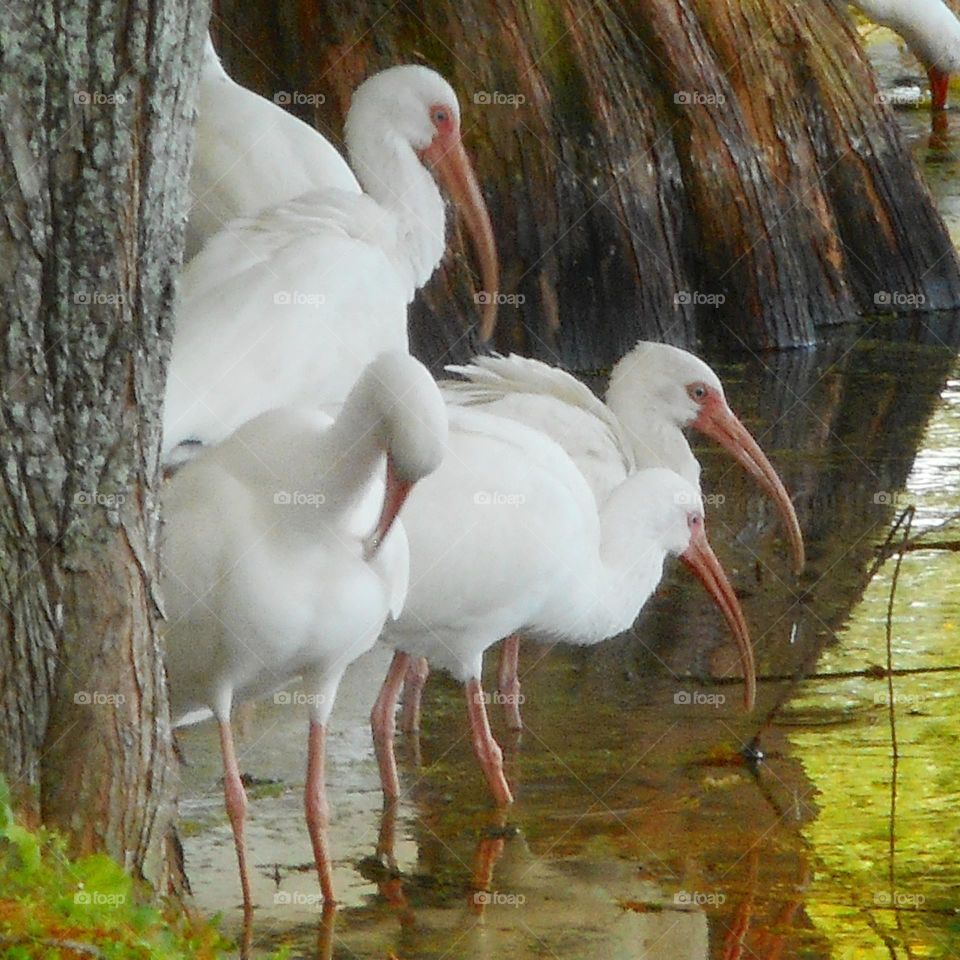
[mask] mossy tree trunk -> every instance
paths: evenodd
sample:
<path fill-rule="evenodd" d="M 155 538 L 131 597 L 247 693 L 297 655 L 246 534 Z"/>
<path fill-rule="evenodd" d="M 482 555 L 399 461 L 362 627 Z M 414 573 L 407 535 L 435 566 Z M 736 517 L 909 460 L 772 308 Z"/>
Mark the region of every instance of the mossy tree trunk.
<path fill-rule="evenodd" d="M 73 853 L 104 851 L 164 892 L 180 883 L 173 833 L 173 761 L 156 599 L 160 416 L 176 271 L 179 265 L 195 89 L 208 6 L 188 0 L 91 0 L 66 3 L 12 1 L 0 9 L 3 66 L 0 123 L 3 175 L 0 265 L 0 765 L 24 814 L 65 832 Z"/>
<path fill-rule="evenodd" d="M 351 89 L 369 73 L 398 62 L 422 61 L 446 75 L 460 95 L 466 138 L 488 197 L 504 265 L 504 293 L 518 295 L 519 305 L 502 309 L 500 344 L 578 365 L 608 364 L 640 335 L 690 345 L 698 338 L 744 349 L 786 347 L 815 343 L 831 325 L 902 304 L 944 309 L 960 305 L 960 270 L 952 245 L 887 106 L 880 98 L 845 4 L 835 0 L 688 0 L 531 3 L 523 0 L 436 0 L 396 4 L 382 0 L 349 5 L 323 0 L 217 0 L 214 31 L 228 68 L 240 81 L 268 96 L 282 90 L 322 95 L 323 102 L 300 112 L 338 145 Z M 449 262 L 422 294 L 413 315 L 419 345 L 431 357 L 464 354 L 463 324 L 476 318 L 470 295 L 469 252 L 455 233 Z"/>

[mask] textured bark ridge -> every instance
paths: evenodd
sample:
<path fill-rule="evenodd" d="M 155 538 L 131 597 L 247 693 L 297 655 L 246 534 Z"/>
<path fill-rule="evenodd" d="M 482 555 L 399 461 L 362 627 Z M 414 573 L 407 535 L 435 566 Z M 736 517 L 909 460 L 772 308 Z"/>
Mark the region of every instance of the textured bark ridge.
<path fill-rule="evenodd" d="M 157 561 L 160 411 L 170 331 L 173 285 L 180 255 L 195 87 L 207 8 L 189 0 L 150 0 L 28 3 L 17 0 L 0 11 L 3 62 L 0 131 L 3 171 L 0 232 L 0 765 L 25 813 L 66 832 L 74 852 L 105 851 L 162 890 L 179 881 L 173 837 L 173 769 L 167 701 L 157 624 Z"/>
<path fill-rule="evenodd" d="M 500 344 L 583 366 L 609 363 L 640 335 L 691 345 L 697 337 L 734 347 L 786 347 L 813 343 L 833 324 L 877 311 L 877 294 L 888 292 L 935 309 L 960 306 L 960 269 L 951 244 L 865 60 L 844 3 L 839 0 L 683 0 L 531 3 L 514 0 L 337 3 L 218 0 L 214 27 L 228 68 L 239 80 L 269 96 L 281 90 L 313 95 L 291 99 L 292 106 L 337 144 L 352 88 L 370 72 L 400 62 L 423 62 L 443 72 L 460 94 L 465 135 L 490 204 L 504 266 L 503 293 L 517 297 L 502 306 Z M 469 348 L 463 324 L 475 321 L 468 250 L 456 235 L 452 255 L 414 308 L 414 336 L 428 357 L 462 356 Z"/>

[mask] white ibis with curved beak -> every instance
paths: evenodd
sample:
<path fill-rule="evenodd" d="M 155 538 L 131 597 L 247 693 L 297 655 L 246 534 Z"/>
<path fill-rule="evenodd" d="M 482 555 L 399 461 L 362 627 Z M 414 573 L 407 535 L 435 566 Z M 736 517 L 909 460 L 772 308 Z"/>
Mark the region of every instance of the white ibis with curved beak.
<path fill-rule="evenodd" d="M 236 845 L 245 908 L 252 906 L 244 837 L 246 800 L 235 753 L 230 720 L 232 704 L 268 695 L 297 676 L 303 677 L 310 709 L 305 811 L 324 899 L 334 898 L 325 831 L 328 819 L 324 780 L 324 749 L 326 726 L 345 667 L 374 644 L 387 617 L 399 615 L 407 592 L 409 561 L 407 538 L 396 516 L 414 484 L 438 466 L 446 446 L 447 422 L 442 397 L 425 367 L 405 353 L 389 353 L 371 363 L 348 396 L 336 420 L 304 407 L 273 410 L 244 425 L 218 446 L 202 452 L 173 476 L 163 495 L 166 658 L 174 723 L 184 725 L 213 714 L 220 727 L 226 805 Z"/>
<path fill-rule="evenodd" d="M 960 71 L 960 21 L 944 0 L 854 0 L 856 6 L 869 18 L 899 34 L 912 52 L 921 62 L 927 71 L 931 89 L 932 111 L 943 111 L 947 106 L 950 76 Z"/>
<path fill-rule="evenodd" d="M 548 434 L 566 450 L 589 482 L 598 505 L 631 474 L 644 467 L 662 466 L 678 473 L 699 489 L 700 468 L 682 432 L 687 426 L 714 439 L 741 464 L 779 508 L 788 535 L 797 572 L 805 566 L 803 538 L 793 504 L 773 466 L 727 403 L 720 378 L 706 363 L 683 349 L 655 342 L 640 342 L 615 365 L 603 403 L 573 375 L 540 361 L 517 356 L 477 358 L 471 365 L 448 367 L 467 379 L 443 384 L 446 398 L 525 423 Z M 509 725 L 519 729 L 518 637 L 508 637 L 501 650 L 498 683 Z M 403 704 L 407 729 L 416 725 L 425 673 L 421 664 L 411 674 L 410 702 Z"/>
<path fill-rule="evenodd" d="M 311 191 L 335 188 L 359 195 L 362 189 L 347 163 L 333 145 L 316 130 L 277 104 L 234 82 L 225 71 L 208 34 L 206 39 L 197 95 L 197 118 L 189 187 L 191 202 L 187 225 L 185 260 L 192 259 L 206 241 L 236 217 L 247 217 Z"/>
<path fill-rule="evenodd" d="M 345 128 L 349 152 L 364 194 L 331 189 L 308 193 L 250 218 L 235 220 L 209 240 L 183 272 L 165 400 L 163 457 L 168 466 L 187 458 L 198 445 L 214 444 L 257 414 L 279 406 L 340 403 L 366 364 L 384 350 L 408 350 L 407 305 L 437 266 L 445 250 L 445 210 L 437 180 L 457 204 L 479 255 L 484 290 L 497 291 L 498 266 L 490 219 L 461 139 L 459 106 L 451 86 L 435 72 L 417 65 L 388 68 L 364 82 L 355 92 Z M 485 307 L 480 334 L 489 337 L 495 320 L 496 298 L 490 296 Z"/>
<path fill-rule="evenodd" d="M 501 752 L 490 731 L 481 684 L 482 655 L 489 646 L 515 632 L 572 644 L 595 644 L 628 628 L 659 582 L 667 555 L 681 555 L 698 575 L 730 624 L 740 652 L 746 685 L 745 702 L 751 708 L 755 694 L 754 665 L 748 630 L 738 601 L 706 538 L 699 491 L 674 472 L 658 468 L 632 473 L 599 505 L 583 475 L 566 451 L 543 433 L 502 417 L 450 406 L 449 451 L 440 468 L 411 493 L 403 518 L 410 546 L 412 576 L 403 614 L 385 627 L 382 639 L 397 651 L 371 717 L 385 796 L 395 798 L 400 790 L 393 753 L 396 702 L 412 657 L 446 669 L 464 684 L 474 748 L 496 803 L 507 804 L 513 799 L 503 773 Z"/>

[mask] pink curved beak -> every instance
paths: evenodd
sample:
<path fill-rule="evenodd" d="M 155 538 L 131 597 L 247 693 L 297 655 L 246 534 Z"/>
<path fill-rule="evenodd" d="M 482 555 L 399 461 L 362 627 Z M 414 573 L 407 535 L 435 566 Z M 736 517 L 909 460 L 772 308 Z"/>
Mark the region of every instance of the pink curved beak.
<path fill-rule="evenodd" d="M 430 166 L 442 187 L 456 205 L 465 224 L 480 264 L 481 280 L 481 292 L 477 300 L 483 307 L 479 331 L 482 342 L 488 341 L 494 332 L 497 316 L 497 296 L 499 288 L 499 263 L 491 221 L 473 169 L 458 134 L 444 138 L 438 136 L 421 154 L 422 159 Z"/>
<path fill-rule="evenodd" d="M 795 571 L 800 574 L 805 564 L 805 551 L 803 537 L 793 504 L 776 471 L 754 438 L 721 397 L 715 397 L 707 401 L 692 426 L 713 439 L 726 449 L 746 470 L 756 481 L 761 488 L 778 506 L 790 541 Z"/>
<path fill-rule="evenodd" d="M 385 494 L 380 516 L 373 532 L 364 543 L 364 560 L 370 560 L 375 556 L 395 521 L 413 486 L 413 482 L 401 480 L 397 477 L 392 459 L 388 454 L 386 472 Z"/>
<path fill-rule="evenodd" d="M 755 704 L 756 690 L 755 663 L 749 631 L 740 603 L 720 563 L 708 541 L 705 528 L 702 522 L 694 531 L 688 548 L 680 557 L 700 581 L 724 616 L 732 632 L 739 651 L 745 681 L 744 704 L 746 710 L 752 710 Z"/>

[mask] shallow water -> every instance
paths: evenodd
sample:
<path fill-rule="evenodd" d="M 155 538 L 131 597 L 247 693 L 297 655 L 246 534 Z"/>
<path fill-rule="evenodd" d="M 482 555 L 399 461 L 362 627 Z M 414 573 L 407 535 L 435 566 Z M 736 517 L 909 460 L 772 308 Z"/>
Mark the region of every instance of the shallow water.
<path fill-rule="evenodd" d="M 891 620 L 892 687 L 876 668 L 887 665 L 887 610 L 895 559 L 871 573 L 877 550 L 902 507 L 915 504 L 914 531 L 929 530 L 960 509 L 960 318 L 928 317 L 872 321 L 823 349 L 717 365 L 730 399 L 775 462 L 794 498 L 808 541 L 809 567 L 799 581 L 791 574 L 775 513 L 730 460 L 706 446 L 702 450 L 711 540 L 739 590 L 754 636 L 761 681 L 756 712 L 742 714 L 736 657 L 713 610 L 681 570 L 673 570 L 630 635 L 588 651 L 525 645 L 521 660 L 526 728 L 518 742 L 505 733 L 495 706 L 492 714 L 518 800 L 502 822 L 494 815 L 470 750 L 460 689 L 442 676 L 430 679 L 421 742 L 401 747 L 403 795 L 395 818 L 383 817 L 366 717 L 388 660 L 378 649 L 354 666 L 343 685 L 331 725 L 329 770 L 335 881 L 343 907 L 322 923 L 301 803 L 306 732 L 304 707 L 260 704 L 239 747 L 242 770 L 278 782 L 253 789 L 248 842 L 255 869 L 254 953 L 288 944 L 294 957 L 661 960 L 829 958 L 960 958 L 960 753 L 960 554 L 914 551 L 903 559 Z M 222 914 L 227 932 L 240 931 L 239 891 L 230 831 L 222 807 L 216 731 L 208 724 L 183 732 L 185 852 L 198 907 Z M 959 167 L 950 136 L 931 145 L 926 113 L 903 110 L 902 119 L 955 236 L 960 239 Z M 391 833 L 400 876 L 389 875 L 372 855 Z M 899 53 L 887 46 L 884 77 L 898 83 Z"/>

